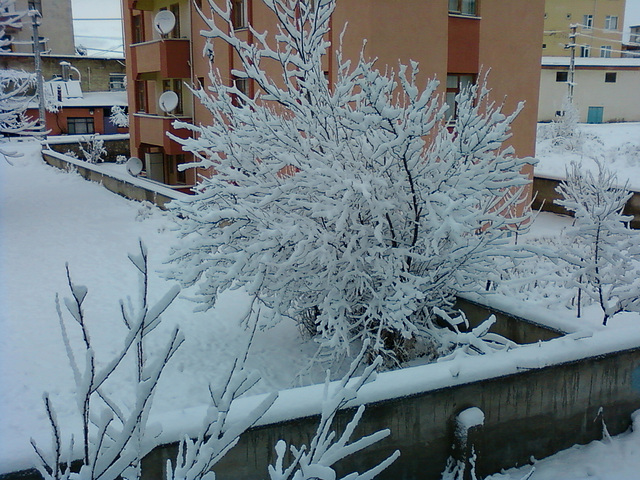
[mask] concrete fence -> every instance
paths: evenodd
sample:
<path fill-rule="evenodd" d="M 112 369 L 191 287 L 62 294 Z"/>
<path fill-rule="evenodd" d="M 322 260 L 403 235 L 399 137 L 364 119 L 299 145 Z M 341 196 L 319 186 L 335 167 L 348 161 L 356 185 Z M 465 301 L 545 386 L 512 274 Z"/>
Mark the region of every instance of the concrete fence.
<path fill-rule="evenodd" d="M 101 184 L 110 191 L 129 199 L 140 201 L 148 201 L 157 205 L 161 208 L 166 208 L 166 204 L 173 200 L 188 198 L 188 195 L 172 189 L 162 184 L 150 180 L 134 177 L 126 173 L 121 174 L 105 171 L 100 164 L 93 165 L 51 150 L 43 150 L 42 155 L 45 162 L 52 166 L 65 170 L 74 169 L 84 178 Z"/>
<path fill-rule="evenodd" d="M 534 177 L 533 188 L 533 192 L 536 197 L 532 206 L 535 210 L 540 210 L 567 215 L 571 215 L 570 211 L 565 210 L 562 206 L 555 204 L 555 200 L 562 198 L 556 191 L 556 187 L 560 184 L 562 180 L 549 177 Z M 640 192 L 633 192 L 632 196 L 628 202 L 624 210 L 624 214 L 632 216 L 633 218 L 630 224 L 633 229 L 640 229 Z"/>

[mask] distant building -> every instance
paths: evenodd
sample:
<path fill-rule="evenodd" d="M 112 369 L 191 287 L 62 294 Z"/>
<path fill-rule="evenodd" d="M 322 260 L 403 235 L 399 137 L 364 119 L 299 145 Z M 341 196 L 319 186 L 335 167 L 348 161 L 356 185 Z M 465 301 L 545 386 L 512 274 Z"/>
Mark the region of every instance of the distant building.
<path fill-rule="evenodd" d="M 576 62 L 574 82 L 574 102 L 580 113 L 580 122 L 595 123 L 629 121 L 640 121 L 640 58 L 577 58 Z M 539 121 L 552 121 L 559 111 L 568 90 L 569 70 L 569 58 L 543 56 L 538 117 Z"/>
<path fill-rule="evenodd" d="M 42 17 L 40 21 L 39 32 L 41 44 L 41 51 L 54 54 L 72 55 L 76 53 L 74 42 L 73 22 L 71 4 L 71 0 L 15 0 L 15 11 L 25 11 L 31 9 L 36 9 L 41 13 Z M 22 20 L 23 26 L 18 29 L 8 29 L 6 34 L 11 37 L 12 43 L 11 50 L 16 53 L 33 53 L 33 46 L 32 23 L 30 17 L 26 17 Z"/>
<path fill-rule="evenodd" d="M 623 44 L 623 57 L 640 57 L 640 25 L 630 26 L 630 32 L 629 41 Z"/>
<path fill-rule="evenodd" d="M 492 69 L 489 81 L 493 98 L 500 103 L 506 98 L 505 111 L 511 111 L 519 101 L 526 100 L 525 107 L 513 125 L 513 136 L 510 140 L 519 156 L 534 155 L 539 79 L 540 44 L 543 28 L 544 0 L 410 0 L 379 2 L 368 0 L 344 0 L 338 2 L 332 21 L 334 28 L 327 36 L 332 45 L 326 59 L 326 77 L 333 82 L 337 77 L 334 55 L 344 23 L 348 22 L 343 49 L 346 58 L 358 58 L 364 38 L 368 40 L 366 54 L 378 58 L 379 69 L 414 60 L 420 62 L 420 82 L 423 86 L 427 78 L 436 77 L 442 81 L 438 93 L 451 101 L 463 85 L 476 80 L 481 70 Z M 175 118 L 194 123 L 210 123 L 210 113 L 193 98 L 185 84 L 207 85 L 211 59 L 202 57 L 207 43 L 199 32 L 207 27 L 195 9 L 199 4 L 206 15 L 211 16 L 209 2 L 196 0 L 122 0 L 124 15 L 132 155 L 145 160 L 148 178 L 183 188 L 195 182 L 195 171 L 178 171 L 178 164 L 193 160 L 181 147 L 167 136 L 167 131 L 183 137 L 191 134 L 185 130 L 176 130 L 172 125 Z M 244 39 L 251 39 L 248 23 L 259 31 L 274 32 L 274 17 L 260 0 L 233 0 L 236 34 Z M 224 79 L 251 94 L 256 91 L 252 82 L 233 77 L 232 71 L 238 64 L 230 48 L 217 48 L 213 65 L 219 69 Z M 169 9 L 177 19 L 175 28 L 164 39 L 153 29 L 153 20 L 158 11 Z M 178 94 L 179 104 L 172 116 L 162 113 L 158 107 L 158 97 L 168 89 Z"/>
<path fill-rule="evenodd" d="M 564 48 L 569 42 L 570 25 L 577 25 L 576 34 L 576 57 L 588 57 L 617 58 L 621 56 L 622 50 L 622 33 L 624 21 L 625 0 L 545 0 L 544 33 L 542 47 L 542 56 L 570 56 L 570 50 Z"/>

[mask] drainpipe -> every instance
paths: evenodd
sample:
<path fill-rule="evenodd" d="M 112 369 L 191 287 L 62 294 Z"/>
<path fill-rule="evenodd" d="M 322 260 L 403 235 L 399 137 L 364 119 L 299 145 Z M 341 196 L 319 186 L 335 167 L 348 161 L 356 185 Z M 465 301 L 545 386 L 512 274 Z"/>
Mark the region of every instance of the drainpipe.
<path fill-rule="evenodd" d="M 46 119 L 44 93 L 44 83 L 42 71 L 41 56 L 41 48 L 38 27 L 39 26 L 38 19 L 41 18 L 41 14 L 36 10 L 29 10 L 28 15 L 32 17 L 33 47 L 34 52 L 35 70 L 37 85 L 37 93 L 39 105 L 39 121 L 43 138 L 46 134 Z"/>

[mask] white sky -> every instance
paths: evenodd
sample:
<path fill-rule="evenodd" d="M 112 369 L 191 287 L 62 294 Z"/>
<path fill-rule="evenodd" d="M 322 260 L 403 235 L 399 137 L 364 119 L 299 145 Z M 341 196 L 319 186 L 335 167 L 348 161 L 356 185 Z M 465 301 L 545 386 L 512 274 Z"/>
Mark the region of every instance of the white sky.
<path fill-rule="evenodd" d="M 116 49 L 111 52 L 90 51 L 91 54 L 112 55 L 122 55 L 122 29 L 121 22 L 110 20 L 77 20 L 89 18 L 99 19 L 116 18 L 121 18 L 121 0 L 72 0 L 74 23 L 74 29 L 76 37 L 76 44 L 104 50 Z M 626 0 L 626 8 L 624 29 L 626 33 L 631 25 L 640 25 L 640 0 Z"/>

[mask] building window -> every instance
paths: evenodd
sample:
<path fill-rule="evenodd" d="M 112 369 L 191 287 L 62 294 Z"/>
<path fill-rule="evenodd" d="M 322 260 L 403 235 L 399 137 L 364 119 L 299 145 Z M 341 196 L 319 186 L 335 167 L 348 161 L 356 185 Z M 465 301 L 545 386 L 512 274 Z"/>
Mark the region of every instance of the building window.
<path fill-rule="evenodd" d="M 617 72 L 606 72 L 605 75 L 605 83 L 616 83 L 617 79 Z"/>
<path fill-rule="evenodd" d="M 178 104 L 174 110 L 171 113 L 175 115 L 183 115 L 183 105 L 182 84 L 182 80 L 178 79 L 164 79 L 163 82 L 163 92 L 172 91 L 176 93 L 178 97 Z"/>
<path fill-rule="evenodd" d="M 43 14 L 42 9 L 42 1 L 40 0 L 29 0 L 28 3 L 28 10 L 37 10 L 40 14 L 41 15 Z"/>
<path fill-rule="evenodd" d="M 618 16 L 606 16 L 605 19 L 605 29 L 608 30 L 617 30 L 618 28 Z"/>
<path fill-rule="evenodd" d="M 175 174 L 175 183 L 180 184 L 186 184 L 186 171 L 178 168 L 180 164 L 186 163 L 186 158 L 184 154 L 178 154 L 176 155 L 165 155 L 167 162 L 167 166 L 171 173 Z"/>
<path fill-rule="evenodd" d="M 547 45 L 543 43 L 542 46 L 543 49 L 546 49 Z"/>
<path fill-rule="evenodd" d="M 600 49 L 600 57 L 603 58 L 611 58 L 612 47 L 610 46 L 601 46 Z"/>
<path fill-rule="evenodd" d="M 447 119 L 453 119 L 457 117 L 457 107 L 455 99 L 458 94 L 467 87 L 474 83 L 475 79 L 475 76 L 471 74 L 447 74 L 446 95 L 446 102 L 449 108 L 447 110 L 446 115 Z"/>
<path fill-rule="evenodd" d="M 591 47 L 592 46 L 584 45 L 580 47 L 580 57 L 581 57 L 585 58 L 590 57 Z"/>
<path fill-rule="evenodd" d="M 449 13 L 452 13 L 466 15 L 477 15 L 477 0 L 449 0 Z"/>
<path fill-rule="evenodd" d="M 232 0 L 232 24 L 234 29 L 240 29 L 247 28 L 248 24 L 247 5 L 247 0 Z"/>
<path fill-rule="evenodd" d="M 568 72 L 566 71 L 559 71 L 557 72 L 556 73 L 556 82 L 567 82 L 568 80 Z"/>
<path fill-rule="evenodd" d="M 109 73 L 109 91 L 124 91 L 126 88 L 126 75 L 119 73 Z"/>
<path fill-rule="evenodd" d="M 136 103 L 135 107 L 137 112 L 147 112 L 146 81 L 135 81 L 135 99 Z"/>
<path fill-rule="evenodd" d="M 169 38 L 181 38 L 180 23 L 180 11 L 179 4 L 176 3 L 169 6 L 169 11 L 174 15 L 175 19 L 175 26 L 169 34 Z"/>
<path fill-rule="evenodd" d="M 592 29 L 593 25 L 593 15 L 583 15 L 583 19 L 582 26 L 587 29 Z"/>
<path fill-rule="evenodd" d="M 133 16 L 132 22 L 132 41 L 135 45 L 135 43 L 140 43 L 144 42 L 144 27 L 143 14 Z"/>
<path fill-rule="evenodd" d="M 92 117 L 69 117 L 67 120 L 68 134 L 94 134 L 94 121 Z"/>
<path fill-rule="evenodd" d="M 234 85 L 241 93 L 248 97 L 250 96 L 250 81 L 248 78 L 244 78 L 234 77 L 233 79 Z M 241 101 L 238 95 L 233 95 L 233 104 L 240 107 Z"/>

